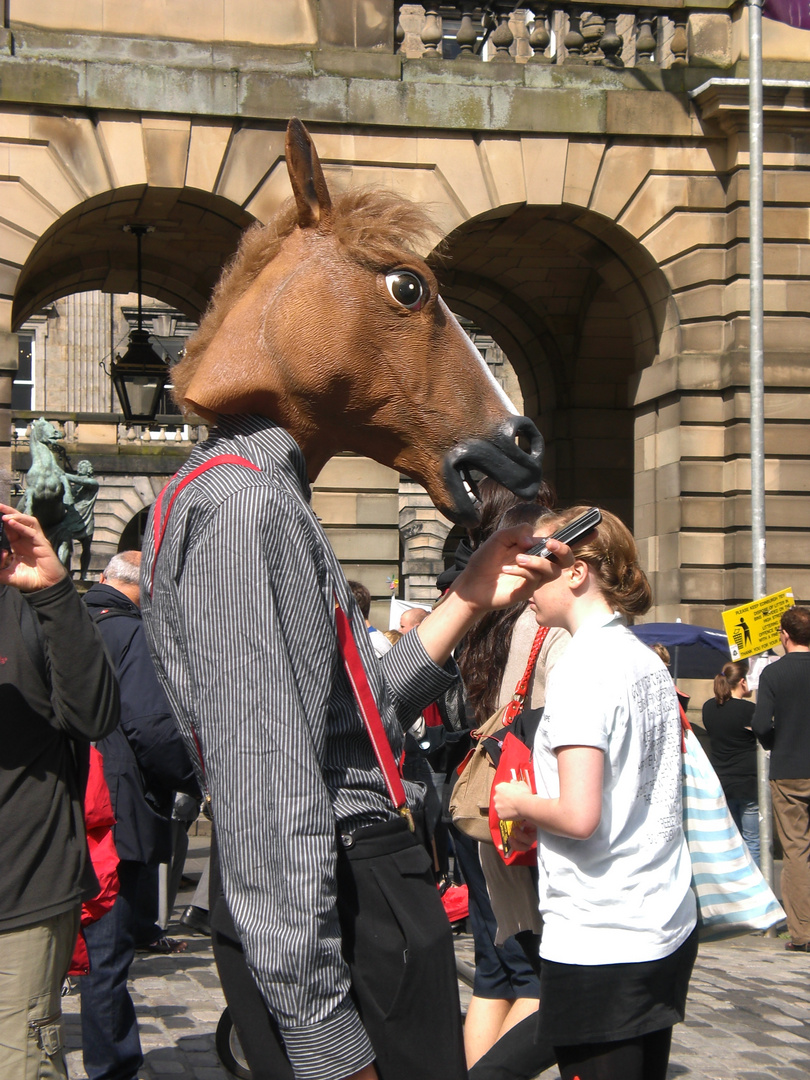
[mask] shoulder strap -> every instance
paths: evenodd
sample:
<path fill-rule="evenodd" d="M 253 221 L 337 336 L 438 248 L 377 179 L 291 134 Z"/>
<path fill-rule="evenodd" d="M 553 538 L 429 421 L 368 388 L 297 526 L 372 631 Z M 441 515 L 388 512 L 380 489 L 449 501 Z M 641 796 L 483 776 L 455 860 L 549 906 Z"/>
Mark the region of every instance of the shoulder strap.
<path fill-rule="evenodd" d="M 212 457 L 198 466 L 181 479 L 171 496 L 167 505 L 164 518 L 162 507 L 164 495 L 175 478 L 169 481 L 157 496 L 153 521 L 154 552 L 150 580 L 150 596 L 152 595 L 155 567 L 167 524 L 170 511 L 177 496 L 184 487 L 212 467 L 225 464 L 234 464 L 260 472 L 260 467 L 246 458 L 236 455 L 228 455 L 224 454 Z"/>
<path fill-rule="evenodd" d="M 413 825 L 404 789 L 391 747 L 358 650 L 349 619 L 335 596 L 335 613 L 338 642 L 344 666 L 379 766 L 382 772 L 391 801 L 400 814 L 408 818 L 412 830 Z"/>
<path fill-rule="evenodd" d="M 679 696 L 678 699 L 678 705 L 680 717 L 681 729 L 681 748 L 683 753 L 686 753 L 686 733 L 693 730 Z"/>
<path fill-rule="evenodd" d="M 407 818 L 413 830 L 413 822 L 393 753 L 360 656 L 348 617 L 335 596 L 335 612 L 338 642 L 346 672 L 390 797 L 397 811 Z M 207 460 L 183 477 L 170 498 L 164 516 L 162 506 L 164 494 L 172 481 L 163 488 L 156 500 L 153 521 L 154 551 L 150 584 L 150 596 L 152 592 L 155 567 L 173 503 L 182 488 L 212 467 L 224 464 L 233 464 L 261 471 L 259 466 L 245 458 L 234 455 L 218 455 Z M 196 732 L 192 727 L 192 731 L 204 776 L 204 764 Z"/>
<path fill-rule="evenodd" d="M 510 725 L 523 708 L 525 697 L 528 691 L 533 671 L 541 648 L 549 632 L 549 627 L 539 627 L 531 648 L 525 672 L 517 684 L 513 697 L 506 707 L 503 720 L 504 726 Z"/>

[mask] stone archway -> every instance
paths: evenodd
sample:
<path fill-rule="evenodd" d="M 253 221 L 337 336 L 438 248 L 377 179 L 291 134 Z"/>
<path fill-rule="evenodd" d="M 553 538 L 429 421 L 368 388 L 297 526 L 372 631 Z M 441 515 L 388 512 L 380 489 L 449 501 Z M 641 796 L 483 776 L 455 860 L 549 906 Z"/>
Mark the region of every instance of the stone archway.
<path fill-rule="evenodd" d="M 706 139 L 652 140 L 605 133 L 560 135 L 501 131 L 489 133 L 320 122 L 309 123 L 331 185 L 382 184 L 430 205 L 450 248 L 447 278 L 454 306 L 490 332 L 513 359 L 528 408 L 551 436 L 549 462 L 572 495 L 580 488 L 585 451 L 600 463 L 599 491 L 605 490 L 606 460 L 628 476 L 629 460 L 602 452 L 597 426 L 589 423 L 584 376 L 599 364 L 604 318 L 619 310 L 627 332 L 622 342 L 612 333 L 623 369 L 613 384 L 634 391 L 633 406 L 647 409 L 643 463 L 636 466 L 633 503 L 651 567 L 664 549 L 673 599 L 680 586 L 682 540 L 677 496 L 665 521 L 658 512 L 680 466 L 676 412 L 657 415 L 662 394 L 703 387 L 705 376 L 691 363 L 690 354 L 710 355 L 712 393 L 724 385 L 723 350 L 740 346 L 745 322 L 737 317 L 730 329 L 723 313 L 733 261 L 723 245 L 734 206 Z M 17 359 L 13 325 L 45 296 L 91 279 L 112 282 L 117 268 L 87 243 L 59 251 L 64 225 L 80 221 L 84 207 L 103 219 L 105 201 L 113 219 L 130 202 L 132 214 L 144 207 L 168 224 L 179 207 L 188 228 L 177 248 L 183 262 L 161 278 L 160 266 L 149 266 L 150 292 L 186 311 L 198 311 L 213 274 L 203 265 L 196 280 L 188 275 L 203 230 L 194 228 L 192 208 L 228 219 L 235 234 L 246 220 L 266 220 L 290 191 L 283 159 L 283 121 L 77 110 L 72 114 L 3 114 L 7 176 L 1 183 L 5 212 L 0 228 L 7 258 L 0 267 L 0 395 Z M 565 248 L 582 278 L 575 295 L 579 345 L 560 348 L 560 314 L 522 294 L 523 284 L 508 276 L 515 266 L 486 250 L 497 238 L 522 242 L 529 222 L 539 248 Z M 0 408 L 0 458 L 10 452 L 4 410 Z M 134 261 L 123 265 L 122 290 L 134 284 Z M 484 251 L 485 273 L 469 261 L 473 248 Z M 705 265 L 708 252 L 717 271 L 707 287 Z M 615 491 L 616 507 L 629 504 L 626 492 Z"/>
<path fill-rule="evenodd" d="M 193 189 L 160 188 L 142 184 L 115 189 L 82 202 L 58 219 L 39 239 L 21 269 L 14 297 L 11 326 L 15 329 L 32 314 L 69 293 L 97 291 L 120 294 L 137 292 L 136 243 L 124 226 L 141 223 L 151 230 L 142 240 L 142 274 L 144 294 L 166 302 L 196 321 L 200 319 L 223 266 L 235 251 L 241 233 L 255 218 L 222 197 Z"/>
<path fill-rule="evenodd" d="M 632 523 L 634 504 L 632 439 L 634 414 L 630 398 L 630 383 L 635 373 L 654 361 L 664 347 L 677 345 L 677 316 L 667 281 L 646 250 L 625 231 L 596 212 L 565 204 L 558 206 L 524 206 L 507 214 L 467 222 L 447 237 L 443 254 L 447 267 L 443 285 L 449 305 L 489 331 L 506 352 L 519 379 L 526 413 L 538 423 L 547 441 L 546 473 L 563 503 L 575 500 L 598 501 Z"/>
<path fill-rule="evenodd" d="M 110 558 L 121 551 L 140 547 L 140 539 L 149 509 L 168 478 L 164 475 L 154 473 L 150 475 L 122 475 L 108 474 L 102 478 L 95 507 L 95 529 L 93 537 L 91 570 L 94 575 L 103 570 Z"/>
<path fill-rule="evenodd" d="M 546 440 L 545 472 L 562 505 L 583 501 L 608 507 L 632 526 L 636 507 L 634 447 L 636 413 L 632 399 L 638 373 L 679 344 L 678 314 L 666 277 L 643 246 L 618 225 L 597 212 L 570 205 L 504 208 L 461 224 L 447 237 L 434 261 L 448 306 L 490 334 L 505 352 L 519 381 L 524 412 L 536 421 Z M 449 522 L 427 524 L 433 510 L 412 502 L 409 515 L 401 514 L 408 564 L 438 568 Z"/>

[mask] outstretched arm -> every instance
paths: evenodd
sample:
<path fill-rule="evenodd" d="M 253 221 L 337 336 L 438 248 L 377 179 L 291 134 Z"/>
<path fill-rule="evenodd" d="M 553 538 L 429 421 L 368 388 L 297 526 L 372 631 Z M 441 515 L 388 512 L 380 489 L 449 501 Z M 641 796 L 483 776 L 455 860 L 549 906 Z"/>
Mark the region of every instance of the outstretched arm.
<path fill-rule="evenodd" d="M 444 664 L 460 639 L 488 610 L 504 608 L 528 599 L 541 584 L 553 576 L 554 569 L 549 560 L 526 555 L 526 551 L 538 540 L 526 525 L 498 531 L 474 553 L 465 569 L 456 580 L 446 598 L 415 630 L 429 656 L 439 665 Z M 566 564 L 572 561 L 570 547 L 550 539 L 547 544 L 557 561 Z"/>
<path fill-rule="evenodd" d="M 67 473 L 63 473 L 62 477 L 63 495 L 63 501 L 66 506 L 74 505 L 74 497 L 72 489 L 71 489 L 69 476 Z"/>

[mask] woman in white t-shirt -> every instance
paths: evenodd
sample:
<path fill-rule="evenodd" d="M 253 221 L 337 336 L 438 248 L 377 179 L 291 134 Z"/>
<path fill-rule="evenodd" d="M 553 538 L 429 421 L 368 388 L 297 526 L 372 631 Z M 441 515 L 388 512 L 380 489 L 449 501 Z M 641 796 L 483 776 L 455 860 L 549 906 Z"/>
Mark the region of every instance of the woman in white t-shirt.
<path fill-rule="evenodd" d="M 540 1036 L 555 1045 L 562 1080 L 665 1080 L 673 1025 L 683 1019 L 687 988 L 697 950 L 696 913 L 688 851 L 682 829 L 680 727 L 675 687 L 663 662 L 627 629 L 627 620 L 646 613 L 652 598 L 631 533 L 614 515 L 603 511 L 603 521 L 575 549 L 572 556 L 553 541 L 549 547 L 561 553 L 554 577 L 533 593 L 538 624 L 565 627 L 573 637 L 547 683 L 545 712 L 536 737 L 534 755 L 537 796 L 522 782 L 498 785 L 494 801 L 501 819 L 524 823 L 517 835 L 529 842 L 537 828 L 540 908 L 543 917 Z M 548 534 L 585 512 L 582 506 L 541 521 Z"/>

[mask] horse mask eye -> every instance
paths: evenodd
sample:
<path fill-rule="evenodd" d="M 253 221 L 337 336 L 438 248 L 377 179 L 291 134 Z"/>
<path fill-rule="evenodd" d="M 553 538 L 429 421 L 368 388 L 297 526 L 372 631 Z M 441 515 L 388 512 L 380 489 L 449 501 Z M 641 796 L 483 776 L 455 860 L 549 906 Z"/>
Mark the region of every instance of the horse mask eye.
<path fill-rule="evenodd" d="M 428 297 L 428 291 L 425 285 L 417 275 L 408 271 L 394 271 L 387 274 L 385 280 L 389 293 L 395 301 L 411 311 L 419 311 L 424 305 Z"/>

